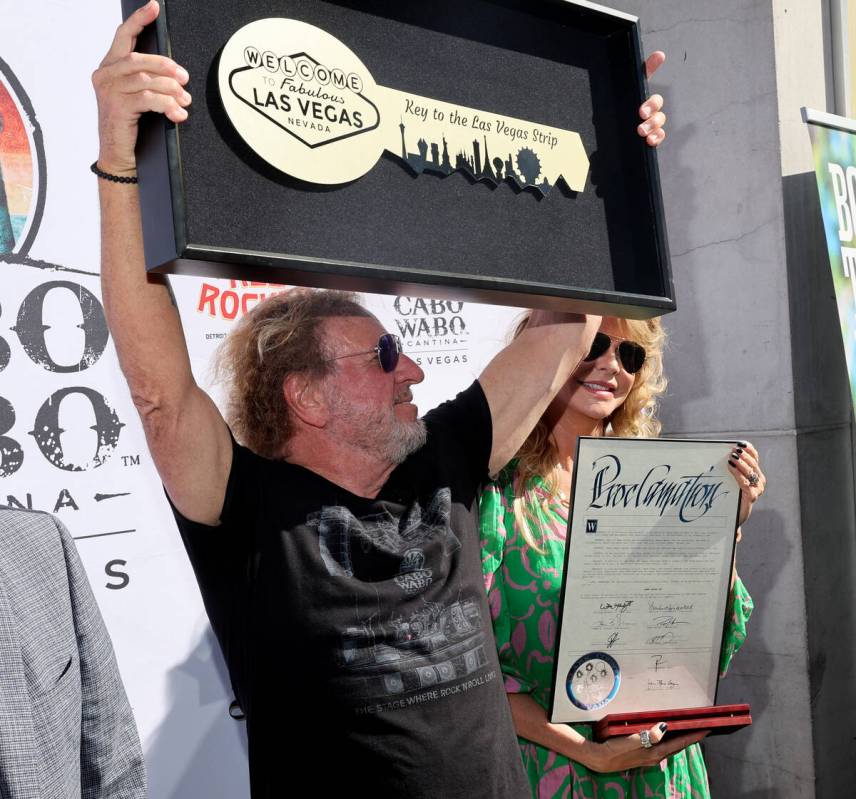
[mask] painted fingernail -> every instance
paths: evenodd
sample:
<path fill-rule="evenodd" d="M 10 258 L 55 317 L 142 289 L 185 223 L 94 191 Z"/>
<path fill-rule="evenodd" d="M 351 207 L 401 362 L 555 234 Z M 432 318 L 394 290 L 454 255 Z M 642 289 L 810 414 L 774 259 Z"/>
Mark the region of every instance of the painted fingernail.
<path fill-rule="evenodd" d="M 744 447 L 744 448 L 748 446 L 748 442 L 739 441 L 737 442 L 740 447 Z"/>
<path fill-rule="evenodd" d="M 668 727 L 667 723 L 664 722 L 659 725 L 659 728 L 661 732 L 665 732 L 666 731 Z"/>

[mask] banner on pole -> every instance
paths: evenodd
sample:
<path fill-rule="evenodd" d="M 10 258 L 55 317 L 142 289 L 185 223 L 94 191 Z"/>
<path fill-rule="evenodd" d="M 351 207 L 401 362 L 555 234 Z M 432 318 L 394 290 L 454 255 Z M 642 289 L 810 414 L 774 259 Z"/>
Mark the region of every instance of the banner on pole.
<path fill-rule="evenodd" d="M 810 135 L 830 266 L 832 274 L 851 389 L 851 397 L 856 409 L 856 120 L 802 108 L 803 118 L 808 125 Z"/>

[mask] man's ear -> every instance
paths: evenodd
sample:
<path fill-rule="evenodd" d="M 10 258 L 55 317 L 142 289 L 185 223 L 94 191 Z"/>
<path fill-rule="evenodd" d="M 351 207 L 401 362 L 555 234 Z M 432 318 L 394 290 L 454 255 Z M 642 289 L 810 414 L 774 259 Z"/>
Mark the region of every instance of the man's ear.
<path fill-rule="evenodd" d="M 283 391 L 286 402 L 291 412 L 306 425 L 317 428 L 325 427 L 329 419 L 329 409 L 324 392 L 321 385 L 322 379 L 315 377 L 303 372 L 289 374 L 283 381 Z"/>

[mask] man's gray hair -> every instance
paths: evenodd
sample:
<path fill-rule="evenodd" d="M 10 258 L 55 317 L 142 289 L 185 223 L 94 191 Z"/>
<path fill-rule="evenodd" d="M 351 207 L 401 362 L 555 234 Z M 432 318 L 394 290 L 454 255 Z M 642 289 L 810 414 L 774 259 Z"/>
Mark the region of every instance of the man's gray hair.
<path fill-rule="evenodd" d="M 281 458 L 293 430 L 291 415 L 283 393 L 284 380 L 291 373 L 302 372 L 321 378 L 334 368 L 328 360 L 330 353 L 323 334 L 323 320 L 335 317 L 372 316 L 352 293 L 324 290 L 294 289 L 273 295 L 253 308 L 235 327 L 218 350 L 215 367 L 218 380 L 225 385 L 227 398 L 226 420 L 237 440 L 259 455 L 270 458 Z"/>

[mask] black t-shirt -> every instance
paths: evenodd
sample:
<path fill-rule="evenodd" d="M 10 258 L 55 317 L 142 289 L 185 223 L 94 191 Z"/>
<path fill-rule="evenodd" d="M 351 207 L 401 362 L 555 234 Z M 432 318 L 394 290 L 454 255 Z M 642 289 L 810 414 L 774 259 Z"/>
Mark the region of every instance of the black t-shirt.
<path fill-rule="evenodd" d="M 207 527 L 176 516 L 211 622 L 224 652 L 235 693 L 247 716 L 251 785 L 254 798 L 297 796 L 296 785 L 308 782 L 312 788 L 299 794 L 314 797 L 358 795 L 361 791 L 372 797 L 521 799 L 529 795 L 501 678 L 480 568 L 477 504 L 479 488 L 486 477 L 492 436 L 490 411 L 479 383 L 427 414 L 428 443 L 395 469 L 376 499 L 361 498 L 307 470 L 285 462 L 267 460 L 236 444 L 220 526 Z"/>

